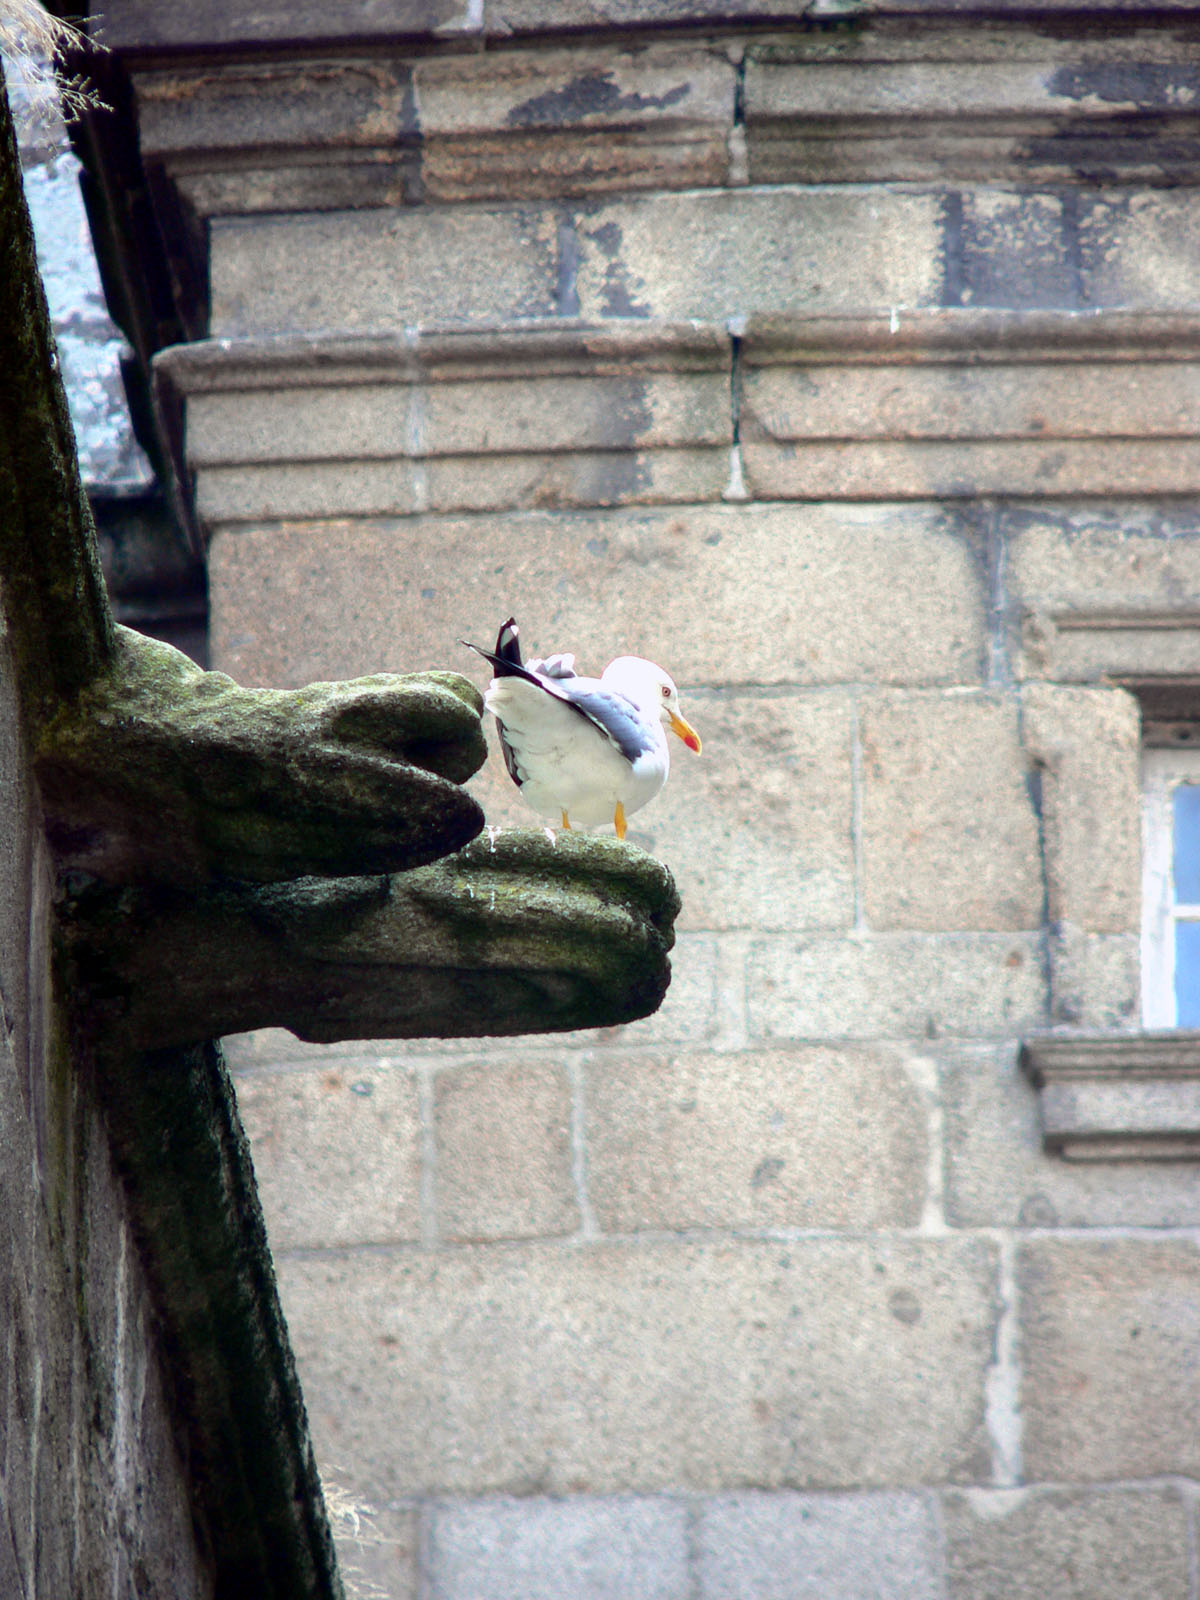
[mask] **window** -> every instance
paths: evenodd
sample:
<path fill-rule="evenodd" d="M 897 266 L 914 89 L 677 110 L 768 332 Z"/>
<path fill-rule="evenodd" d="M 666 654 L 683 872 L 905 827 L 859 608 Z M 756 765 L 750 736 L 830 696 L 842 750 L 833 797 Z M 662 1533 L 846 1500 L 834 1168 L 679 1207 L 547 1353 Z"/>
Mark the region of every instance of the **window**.
<path fill-rule="evenodd" d="M 1148 748 L 1144 752 L 1142 987 L 1143 1025 L 1149 1029 L 1200 1028 L 1200 748 Z"/>

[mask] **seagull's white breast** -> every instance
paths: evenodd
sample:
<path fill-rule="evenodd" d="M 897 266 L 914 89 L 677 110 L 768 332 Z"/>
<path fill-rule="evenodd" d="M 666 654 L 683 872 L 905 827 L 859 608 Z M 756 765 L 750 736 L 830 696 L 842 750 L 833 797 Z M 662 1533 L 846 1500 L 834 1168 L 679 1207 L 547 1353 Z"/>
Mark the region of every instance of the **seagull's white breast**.
<path fill-rule="evenodd" d="M 669 772 L 669 756 L 665 729 L 657 712 L 643 718 L 648 748 L 631 762 L 584 714 L 519 676 L 494 678 L 485 695 L 485 704 L 500 723 L 524 797 L 537 813 L 556 820 L 564 810 L 572 820 L 587 826 L 611 823 L 619 802 L 629 814 L 648 803 L 661 789 Z"/>

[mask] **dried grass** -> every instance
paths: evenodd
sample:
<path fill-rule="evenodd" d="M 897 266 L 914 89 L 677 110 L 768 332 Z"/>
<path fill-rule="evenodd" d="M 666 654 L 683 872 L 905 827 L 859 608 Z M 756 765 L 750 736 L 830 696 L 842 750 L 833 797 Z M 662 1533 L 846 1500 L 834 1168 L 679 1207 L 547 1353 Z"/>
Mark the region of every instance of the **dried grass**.
<path fill-rule="evenodd" d="M 68 74 L 62 66 L 68 53 L 86 42 L 74 25 L 50 15 L 36 0 L 0 0 L 0 54 L 4 59 L 6 75 L 15 75 L 19 87 L 22 113 L 35 124 L 51 125 L 61 116 L 70 122 L 90 109 L 105 109 L 93 86 L 77 74 Z"/>
<path fill-rule="evenodd" d="M 340 1541 L 339 1563 L 348 1600 L 389 1600 L 386 1591 L 378 1586 L 354 1561 L 352 1546 L 357 1546 L 360 1551 L 370 1545 L 382 1545 L 388 1543 L 371 1523 L 376 1513 L 374 1507 L 353 1497 L 349 1492 L 336 1482 L 323 1479 L 322 1490 L 333 1536 Z"/>

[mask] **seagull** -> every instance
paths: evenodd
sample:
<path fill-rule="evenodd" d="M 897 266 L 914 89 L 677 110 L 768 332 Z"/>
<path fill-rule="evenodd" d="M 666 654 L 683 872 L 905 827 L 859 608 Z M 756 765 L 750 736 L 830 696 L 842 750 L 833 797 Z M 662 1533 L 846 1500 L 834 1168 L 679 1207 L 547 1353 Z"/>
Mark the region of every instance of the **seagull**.
<path fill-rule="evenodd" d="M 559 654 L 522 663 L 517 624 L 511 617 L 500 627 L 494 652 L 460 639 L 491 664 L 495 672 L 483 702 L 496 719 L 507 770 L 532 808 L 545 818 L 560 815 L 563 829 L 613 822 L 619 839 L 625 839 L 628 815 L 646 805 L 662 788 L 669 772 L 668 727 L 694 752 L 701 752 L 701 739 L 678 712 L 678 692 L 672 679 L 655 663 L 628 655 L 610 662 L 599 679 L 576 675 L 574 654 Z"/>

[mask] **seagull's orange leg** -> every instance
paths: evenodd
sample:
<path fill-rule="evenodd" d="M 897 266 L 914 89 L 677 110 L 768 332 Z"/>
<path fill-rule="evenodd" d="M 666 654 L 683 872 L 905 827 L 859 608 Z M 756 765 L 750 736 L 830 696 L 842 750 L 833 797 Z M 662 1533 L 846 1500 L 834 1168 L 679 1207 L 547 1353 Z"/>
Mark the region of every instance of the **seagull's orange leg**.
<path fill-rule="evenodd" d="M 627 828 L 627 823 L 624 808 L 622 803 L 618 802 L 616 808 L 614 821 L 617 837 L 621 840 L 625 839 Z"/>
<path fill-rule="evenodd" d="M 567 811 L 563 808 L 562 813 L 562 826 L 564 830 L 571 831 L 571 824 L 570 824 Z"/>

